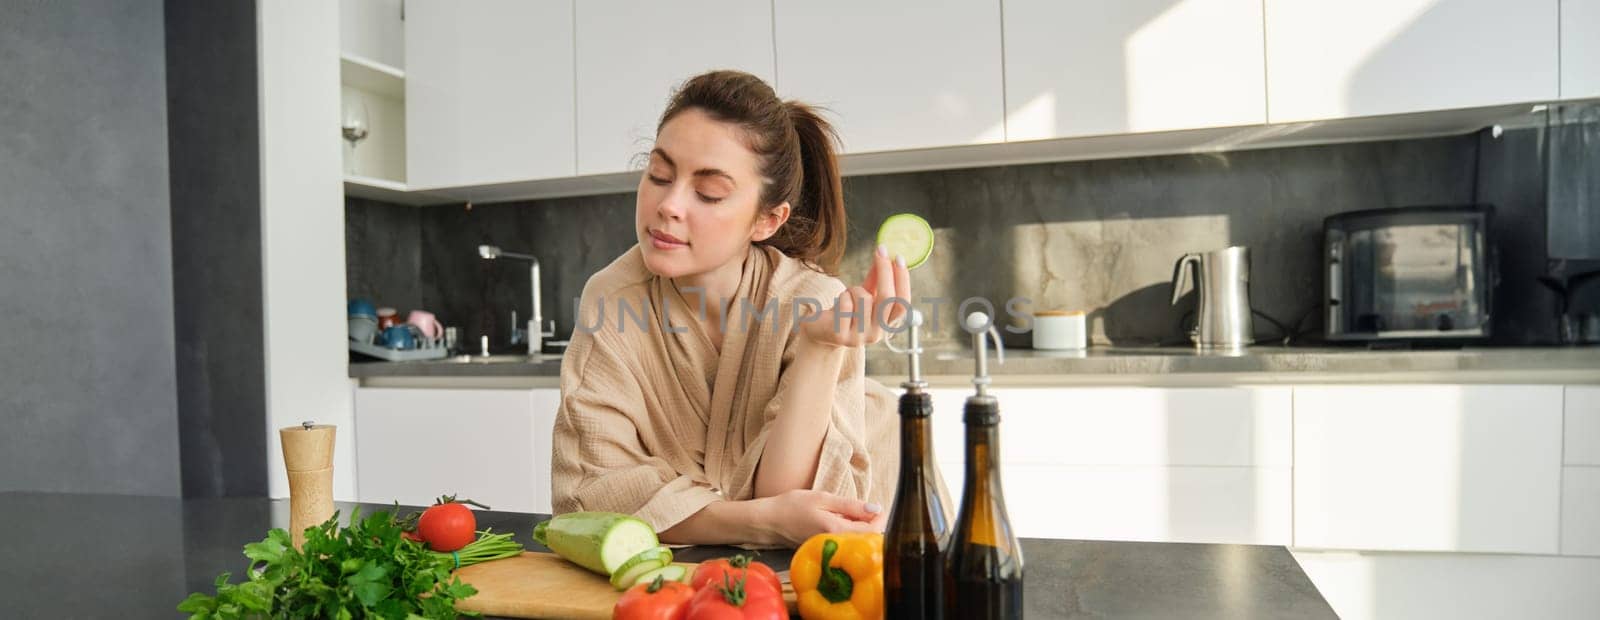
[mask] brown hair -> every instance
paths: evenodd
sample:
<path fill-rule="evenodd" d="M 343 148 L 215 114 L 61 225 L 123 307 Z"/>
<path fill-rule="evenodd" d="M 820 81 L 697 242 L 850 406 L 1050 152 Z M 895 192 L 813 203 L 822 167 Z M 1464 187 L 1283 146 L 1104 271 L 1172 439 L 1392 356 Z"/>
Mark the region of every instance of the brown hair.
<path fill-rule="evenodd" d="M 829 275 L 835 275 L 845 250 L 846 224 L 841 182 L 834 147 L 838 135 L 813 107 L 799 101 L 781 101 L 771 87 L 757 76 L 738 71 L 720 70 L 697 75 L 678 87 L 662 116 L 657 131 L 677 115 L 689 109 L 699 109 L 715 120 L 734 124 L 743 129 L 748 147 L 757 155 L 765 182 L 757 209 L 767 211 L 787 201 L 791 205 L 790 218 L 772 236 L 762 242 Z"/>

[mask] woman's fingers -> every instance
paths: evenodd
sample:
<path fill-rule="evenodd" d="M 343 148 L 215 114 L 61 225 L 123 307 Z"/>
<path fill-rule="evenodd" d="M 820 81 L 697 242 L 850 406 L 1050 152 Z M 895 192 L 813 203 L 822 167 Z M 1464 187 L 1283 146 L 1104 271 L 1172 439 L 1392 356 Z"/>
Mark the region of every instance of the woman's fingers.
<path fill-rule="evenodd" d="M 861 284 L 863 288 L 871 289 L 875 290 L 878 284 L 878 276 L 881 270 L 882 260 L 886 255 L 887 250 L 884 246 L 880 245 L 874 253 L 867 273 Z"/>
<path fill-rule="evenodd" d="M 873 294 L 861 286 L 850 287 L 847 292 L 850 296 L 854 304 L 856 315 L 848 322 L 841 322 L 841 335 L 846 343 L 854 345 L 872 341 L 870 338 L 874 332 L 875 325 L 873 316 L 875 301 Z"/>
<path fill-rule="evenodd" d="M 893 296 L 905 300 L 909 304 L 912 296 L 909 272 L 903 256 L 897 256 L 894 261 L 893 272 Z M 907 313 L 907 307 L 898 303 L 893 306 L 891 322 L 898 321 Z"/>
<path fill-rule="evenodd" d="M 891 323 L 895 314 L 896 305 L 890 304 L 885 307 L 885 303 L 896 295 L 894 275 L 894 258 L 885 254 L 875 256 L 874 265 L 876 278 L 869 285 L 872 289 L 875 300 L 874 306 L 875 312 L 873 326 L 882 331 L 883 327 Z"/>
<path fill-rule="evenodd" d="M 853 521 L 846 519 L 834 517 L 831 524 L 828 529 L 829 533 L 880 533 L 884 531 L 884 527 L 871 522 Z"/>
<path fill-rule="evenodd" d="M 824 319 L 830 322 L 827 328 L 831 334 L 836 344 L 845 344 L 850 324 L 848 320 L 840 318 L 845 314 L 853 312 L 858 303 L 854 290 L 847 289 L 840 294 L 833 312 Z"/>
<path fill-rule="evenodd" d="M 884 513 L 883 506 L 873 503 L 824 492 L 820 494 L 823 499 L 820 507 L 827 511 L 853 521 L 869 521 Z"/>

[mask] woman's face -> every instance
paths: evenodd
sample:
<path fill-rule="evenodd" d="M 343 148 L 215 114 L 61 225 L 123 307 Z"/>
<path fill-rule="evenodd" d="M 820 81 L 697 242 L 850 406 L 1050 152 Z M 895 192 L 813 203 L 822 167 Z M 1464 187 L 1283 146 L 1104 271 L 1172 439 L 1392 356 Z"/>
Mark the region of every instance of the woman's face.
<path fill-rule="evenodd" d="M 788 204 L 758 215 L 758 203 L 764 185 L 757 156 L 744 145 L 739 127 L 712 119 L 702 111 L 692 107 L 678 114 L 661 128 L 637 192 L 636 232 L 646 266 L 656 275 L 673 278 L 706 274 L 737 260 L 742 261 L 751 242 L 769 238 L 788 216 Z"/>

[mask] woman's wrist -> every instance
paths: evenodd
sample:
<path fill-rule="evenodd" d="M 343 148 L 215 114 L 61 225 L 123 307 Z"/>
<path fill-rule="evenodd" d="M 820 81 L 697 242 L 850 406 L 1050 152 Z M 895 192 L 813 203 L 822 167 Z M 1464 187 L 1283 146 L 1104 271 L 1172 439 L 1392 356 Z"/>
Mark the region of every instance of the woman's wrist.
<path fill-rule="evenodd" d="M 683 521 L 661 532 L 662 541 L 671 544 L 779 544 L 784 541 L 775 511 L 771 509 L 772 502 L 768 497 L 748 500 L 725 500 L 712 502 Z"/>
<path fill-rule="evenodd" d="M 819 342 L 811 338 L 803 336 L 797 339 L 796 350 L 796 361 L 803 361 L 815 363 L 840 363 L 848 351 L 854 347 L 826 342 Z"/>

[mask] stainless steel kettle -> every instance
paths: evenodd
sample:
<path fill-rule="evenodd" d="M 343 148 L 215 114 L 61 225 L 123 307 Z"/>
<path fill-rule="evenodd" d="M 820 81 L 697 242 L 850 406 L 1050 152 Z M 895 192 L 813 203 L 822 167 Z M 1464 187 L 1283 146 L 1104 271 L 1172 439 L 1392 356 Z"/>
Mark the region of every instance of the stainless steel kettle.
<path fill-rule="evenodd" d="M 1249 298 L 1249 249 L 1243 246 L 1234 246 L 1210 252 L 1186 254 L 1179 259 L 1174 268 L 1172 283 L 1172 304 L 1176 304 L 1185 291 L 1184 281 L 1190 272 L 1187 266 L 1194 265 L 1194 287 L 1198 292 L 1197 316 L 1196 325 L 1189 335 L 1199 349 L 1240 349 L 1253 343 L 1252 313 Z"/>

